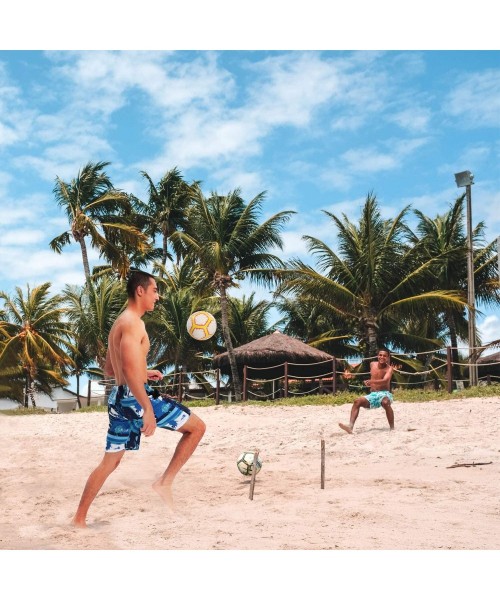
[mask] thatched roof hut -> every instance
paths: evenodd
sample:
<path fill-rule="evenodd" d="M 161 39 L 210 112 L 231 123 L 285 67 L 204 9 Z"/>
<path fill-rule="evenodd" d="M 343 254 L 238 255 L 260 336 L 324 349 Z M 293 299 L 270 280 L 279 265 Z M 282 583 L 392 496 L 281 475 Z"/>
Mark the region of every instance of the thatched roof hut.
<path fill-rule="evenodd" d="M 500 377 L 500 352 L 496 352 L 485 356 L 481 356 L 477 361 L 478 369 L 478 375 L 480 378 L 484 378 L 488 376 L 492 376 L 496 383 Z"/>
<path fill-rule="evenodd" d="M 288 363 L 288 375 L 292 377 L 320 377 L 332 372 L 332 363 L 334 356 L 312 347 L 297 339 L 276 331 L 271 334 L 262 337 L 239 347 L 234 350 L 239 371 L 242 372 L 244 364 L 251 372 L 251 377 L 258 379 L 271 379 L 284 375 L 284 364 Z M 230 374 L 228 354 L 224 352 L 214 357 L 213 361 L 215 368 L 220 368 L 223 373 Z"/>

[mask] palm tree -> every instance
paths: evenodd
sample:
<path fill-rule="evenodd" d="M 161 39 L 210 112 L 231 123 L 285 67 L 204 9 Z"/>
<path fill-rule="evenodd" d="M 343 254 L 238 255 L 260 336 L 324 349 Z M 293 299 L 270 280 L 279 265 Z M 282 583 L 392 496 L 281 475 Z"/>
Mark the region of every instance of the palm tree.
<path fill-rule="evenodd" d="M 432 270 L 438 259 L 431 259 L 425 262 L 419 260 L 418 249 L 407 241 L 411 234 L 404 221 L 408 208 L 404 208 L 393 220 L 382 220 L 374 194 L 368 194 L 363 208 L 359 225 L 350 222 L 344 214 L 342 219 L 327 211 L 323 211 L 331 220 L 338 230 L 339 255 L 326 244 L 313 236 L 304 236 L 310 251 L 317 259 L 318 271 L 298 259 L 290 261 L 288 268 L 280 273 L 282 281 L 277 293 L 290 292 L 302 294 L 339 316 L 346 322 L 348 331 L 358 340 L 358 352 L 366 357 L 374 356 L 379 346 L 404 343 L 404 336 L 398 329 L 398 321 L 410 318 L 427 318 L 429 311 L 440 311 L 445 306 L 463 307 L 466 303 L 459 291 L 437 290 L 433 287 L 434 277 Z M 426 340 L 430 344 L 438 344 L 432 340 Z"/>
<path fill-rule="evenodd" d="M 74 365 L 70 374 L 76 378 L 76 390 L 78 402 L 80 408 L 80 379 L 83 374 L 91 375 L 97 362 L 96 357 L 104 352 L 103 346 L 104 342 L 100 337 L 99 328 L 106 319 L 101 316 L 107 312 L 105 309 L 99 310 L 91 306 L 93 298 L 98 303 L 102 300 L 106 304 L 107 293 L 105 288 L 102 297 L 95 293 L 96 286 L 100 292 L 105 285 L 101 277 L 99 285 L 93 281 L 91 285 L 81 287 L 79 286 L 67 285 L 63 291 L 62 297 L 66 307 L 66 313 L 72 328 L 72 339 L 75 351 L 71 353 Z M 116 287 L 120 289 L 120 294 L 123 294 L 121 285 L 117 283 Z M 123 299 L 120 295 L 120 307 Z M 96 343 L 96 332 L 98 332 L 97 339 Z M 96 321 L 95 315 L 99 315 Z"/>
<path fill-rule="evenodd" d="M 25 392 L 25 382 L 23 376 L 22 370 L 15 362 L 15 357 L 14 357 L 12 366 L 5 366 L 0 368 L 0 393 L 3 397 L 5 396 L 12 400 L 16 401 L 20 404 L 24 404 Z"/>
<path fill-rule="evenodd" d="M 146 231 L 153 240 L 159 234 L 162 240 L 161 255 L 159 259 L 161 266 L 165 267 L 167 258 L 171 258 L 168 248 L 170 237 L 175 230 L 184 230 L 186 226 L 186 211 L 191 201 L 191 188 L 184 180 L 178 168 L 174 167 L 166 173 L 156 185 L 146 171 L 141 171 L 142 176 L 147 180 L 149 189 L 149 201 L 144 212 L 148 217 Z"/>
<path fill-rule="evenodd" d="M 275 294 L 275 305 L 282 317 L 280 324 L 282 330 L 285 334 L 297 338 L 310 345 L 318 348 L 332 355 L 346 357 L 359 355 L 359 351 L 353 344 L 354 340 L 352 333 L 349 329 L 348 322 L 336 313 L 317 302 L 316 298 L 302 294 L 289 297 L 279 294 Z"/>
<path fill-rule="evenodd" d="M 74 338 L 79 344 L 80 351 L 84 353 L 86 367 L 91 364 L 97 365 L 98 369 L 103 370 L 105 364 L 109 332 L 114 322 L 126 305 L 126 295 L 125 286 L 122 282 L 108 276 L 103 276 L 98 282 L 89 284 L 83 287 L 68 285 L 63 290 L 62 297 L 66 307 L 66 313 L 72 328 Z"/>
<path fill-rule="evenodd" d="M 128 251 L 147 251 L 147 236 L 131 223 L 133 216 L 131 208 L 131 198 L 125 192 L 115 189 L 104 170 L 110 162 L 89 162 L 79 172 L 69 184 L 57 177 L 53 192 L 58 203 L 66 212 L 71 228 L 53 239 L 49 245 L 56 253 L 61 253 L 63 247 L 70 243 L 72 239 L 80 245 L 86 281 L 89 281 L 91 276 L 87 251 L 86 238 L 90 239 L 91 246 L 97 248 L 100 254 L 122 275 L 126 274 L 130 265 Z"/>
<path fill-rule="evenodd" d="M 241 400 L 241 388 L 229 325 L 229 315 L 227 290 L 233 287 L 238 287 L 238 282 L 248 276 L 252 282 L 269 283 L 274 279 L 273 271 L 284 266 L 281 260 L 267 251 L 272 247 L 282 248 L 282 240 L 280 234 L 283 224 L 289 219 L 293 211 L 281 211 L 259 225 L 259 216 L 265 193 L 260 193 L 246 205 L 238 188 L 224 196 L 213 193 L 206 199 L 197 185 L 192 196 L 192 204 L 188 212 L 188 220 L 186 232 L 178 231 L 172 235 L 173 241 L 181 243 L 192 259 L 196 261 L 203 274 L 204 280 L 218 296 L 220 303 L 222 332 L 231 368 L 232 379 L 236 401 Z"/>
<path fill-rule="evenodd" d="M 28 407 L 28 397 L 31 397 L 32 406 L 35 407 L 34 390 L 39 389 L 50 393 L 50 385 L 67 383 L 64 377 L 73 364 L 68 352 L 74 349 L 70 341 L 71 333 L 69 325 L 63 321 L 64 309 L 59 295 L 49 296 L 50 283 L 46 283 L 31 289 L 28 285 L 26 297 L 20 287 L 16 287 L 16 295 L 12 298 L 4 292 L 0 292 L 0 298 L 4 300 L 4 306 L 0 313 L 0 369 L 6 369 L 14 380 L 24 379 L 24 405 Z"/>
<path fill-rule="evenodd" d="M 418 219 L 417 230 L 414 241 L 419 247 L 423 260 L 438 259 L 434 269 L 435 281 L 435 289 L 460 290 L 465 298 L 468 284 L 467 267 L 468 242 L 465 230 L 464 204 L 465 194 L 456 199 L 449 211 L 432 219 L 418 210 L 414 211 Z M 476 297 L 485 305 L 500 305 L 498 277 L 498 265 L 493 245 L 485 245 L 484 240 L 485 225 L 482 221 L 473 228 L 472 239 L 474 250 L 474 284 Z M 468 339 L 468 326 L 464 308 L 448 306 L 443 311 L 443 320 L 447 328 L 451 347 L 455 378 L 459 378 L 458 365 L 459 361 L 458 350 L 458 338 L 463 340 Z"/>
<path fill-rule="evenodd" d="M 229 315 L 229 319 L 231 334 L 234 346 L 238 347 L 242 345 L 271 333 L 268 321 L 270 312 L 273 306 L 273 303 L 265 300 L 255 301 L 255 292 L 252 292 L 247 298 L 244 294 L 242 298 L 228 297 Z"/>

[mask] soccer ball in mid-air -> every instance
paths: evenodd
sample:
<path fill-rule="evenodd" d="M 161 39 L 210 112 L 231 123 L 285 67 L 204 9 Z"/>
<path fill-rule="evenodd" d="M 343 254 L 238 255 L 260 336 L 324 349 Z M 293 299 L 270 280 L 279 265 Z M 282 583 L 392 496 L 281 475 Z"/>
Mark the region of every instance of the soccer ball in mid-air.
<path fill-rule="evenodd" d="M 238 457 L 237 462 L 237 466 L 239 471 L 244 475 L 248 476 L 252 475 L 253 469 L 254 456 L 254 452 L 245 451 Z M 259 472 L 262 466 L 262 460 L 257 456 L 256 469 L 256 474 Z"/>
<path fill-rule="evenodd" d="M 190 315 L 187 321 L 187 330 L 190 336 L 199 341 L 204 341 L 210 339 L 215 334 L 217 327 L 216 321 L 213 315 L 206 311 L 201 310 L 195 312 Z"/>

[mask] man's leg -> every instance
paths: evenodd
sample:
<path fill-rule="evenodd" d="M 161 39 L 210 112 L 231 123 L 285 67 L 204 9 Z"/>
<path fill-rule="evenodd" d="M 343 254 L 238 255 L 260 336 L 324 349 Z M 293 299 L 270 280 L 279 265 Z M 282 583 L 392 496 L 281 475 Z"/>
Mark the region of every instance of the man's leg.
<path fill-rule="evenodd" d="M 352 435 L 354 426 L 359 414 L 360 407 L 370 408 L 370 404 L 365 397 L 359 397 L 353 404 L 352 406 L 349 425 L 346 425 L 342 423 L 339 423 L 340 428 L 347 432 Z"/>
<path fill-rule="evenodd" d="M 381 403 L 381 405 L 385 410 L 388 422 L 391 430 L 395 429 L 394 428 L 394 413 L 389 398 L 385 397 L 384 397 Z"/>
<path fill-rule="evenodd" d="M 173 508 L 173 501 L 171 489 L 174 478 L 193 453 L 204 434 L 206 429 L 205 423 L 198 417 L 194 414 L 191 414 L 187 422 L 177 430 L 182 436 L 178 443 L 168 466 L 160 478 L 153 484 L 153 488 L 162 498 L 170 508 Z"/>
<path fill-rule="evenodd" d="M 86 519 L 89 508 L 98 493 L 109 476 L 118 466 L 123 456 L 125 450 L 118 452 L 106 452 L 101 462 L 97 467 L 90 475 L 83 491 L 77 511 L 72 521 L 73 525 L 83 528 L 86 527 Z"/>

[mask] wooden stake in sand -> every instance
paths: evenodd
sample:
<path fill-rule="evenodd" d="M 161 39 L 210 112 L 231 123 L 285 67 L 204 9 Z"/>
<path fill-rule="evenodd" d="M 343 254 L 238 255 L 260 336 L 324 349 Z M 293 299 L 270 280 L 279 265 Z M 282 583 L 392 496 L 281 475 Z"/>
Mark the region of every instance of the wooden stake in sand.
<path fill-rule="evenodd" d="M 480 462 L 476 463 L 476 462 L 469 463 L 455 464 L 446 468 L 468 467 L 473 467 L 481 465 L 487 465 L 492 464 L 492 461 L 488 462 Z"/>
<path fill-rule="evenodd" d="M 324 489 L 325 485 L 325 443 L 324 439 L 321 439 L 321 489 Z"/>
<path fill-rule="evenodd" d="M 249 499 L 253 501 L 253 496 L 255 484 L 255 480 L 257 471 L 257 463 L 259 452 L 258 448 L 254 452 L 253 463 L 251 479 L 250 486 L 249 495 Z"/>

